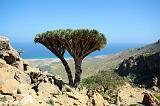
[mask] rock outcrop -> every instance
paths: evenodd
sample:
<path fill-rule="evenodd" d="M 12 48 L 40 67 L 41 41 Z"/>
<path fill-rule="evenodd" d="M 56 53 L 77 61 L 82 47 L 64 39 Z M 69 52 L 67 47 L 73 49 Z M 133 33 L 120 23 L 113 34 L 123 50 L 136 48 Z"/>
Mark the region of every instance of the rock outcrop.
<path fill-rule="evenodd" d="M 3 36 L 0 36 L 0 58 L 4 59 L 6 62 L 6 63 L 16 67 L 21 70 L 27 69 L 26 68 L 26 64 L 24 60 L 23 61 L 19 54 L 19 52 L 18 52 L 14 49 L 13 48 L 10 44 L 8 38 Z"/>
<path fill-rule="evenodd" d="M 13 106 L 11 105 L 18 106 L 105 106 L 109 105 L 107 101 L 103 99 L 103 97 L 97 92 L 92 90 L 93 94 L 93 95 L 89 96 L 87 93 L 87 89 L 80 90 L 82 91 L 77 91 L 67 85 L 64 84 L 62 80 L 59 80 L 53 75 L 39 71 L 39 69 L 31 68 L 26 61 L 25 61 L 21 58 L 19 54 L 10 44 L 8 38 L 0 36 L 0 41 L 0 106 L 2 105 L 7 106 Z"/>
<path fill-rule="evenodd" d="M 134 82 L 134 83 L 142 85 L 146 85 L 148 87 L 159 86 L 160 84 L 160 56 L 160 52 L 156 52 L 158 53 L 146 54 L 143 55 L 143 54 L 136 56 L 129 57 L 129 58 L 124 60 L 119 66 L 118 70 L 116 71 L 120 74 L 119 75 L 123 76 L 132 75 L 135 77 Z M 156 77 L 156 80 L 153 81 L 153 79 L 155 79 Z"/>
<path fill-rule="evenodd" d="M 148 106 L 160 106 L 160 101 L 150 92 L 145 92 L 144 97 L 142 103 L 143 105 Z"/>

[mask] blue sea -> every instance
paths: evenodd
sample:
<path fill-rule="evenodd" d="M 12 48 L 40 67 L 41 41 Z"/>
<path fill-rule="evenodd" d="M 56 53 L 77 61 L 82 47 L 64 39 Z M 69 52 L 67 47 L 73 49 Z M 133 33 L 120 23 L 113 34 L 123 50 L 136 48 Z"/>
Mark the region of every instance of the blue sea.
<path fill-rule="evenodd" d="M 51 58 L 56 58 L 54 59 L 58 58 L 47 49 L 47 48 L 40 44 L 30 43 L 11 43 L 13 47 L 17 50 L 22 50 L 24 51 L 21 55 L 22 58 L 27 59 L 38 59 Z M 90 54 L 88 57 L 93 57 L 103 55 L 108 55 L 116 53 L 122 51 L 132 48 L 136 48 L 144 46 L 146 44 L 122 44 L 118 43 L 120 44 L 110 43 L 112 44 L 107 44 L 107 46 L 101 50 L 100 51 L 96 51 Z M 70 58 L 71 56 L 67 53 L 65 53 L 65 58 Z"/>

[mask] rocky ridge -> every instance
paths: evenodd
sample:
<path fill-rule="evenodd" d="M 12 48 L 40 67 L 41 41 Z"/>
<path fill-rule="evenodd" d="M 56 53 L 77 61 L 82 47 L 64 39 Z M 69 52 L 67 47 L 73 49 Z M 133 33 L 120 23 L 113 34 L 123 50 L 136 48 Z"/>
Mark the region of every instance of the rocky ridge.
<path fill-rule="evenodd" d="M 136 78 L 134 78 L 134 83 L 136 84 L 145 85 L 145 86 L 150 88 L 151 87 L 155 85 L 158 86 L 160 86 L 160 81 L 159 83 L 160 79 L 160 52 L 158 52 L 153 54 L 143 55 L 144 54 L 137 56 L 132 56 L 127 59 L 124 59 L 122 63 L 120 63 L 120 64 L 117 71 L 120 74 L 118 75 L 125 76 L 132 75 Z M 156 84 L 153 84 L 154 77 L 155 78 L 157 79 Z"/>
<path fill-rule="evenodd" d="M 48 73 L 41 72 L 40 70 L 35 68 L 31 68 L 26 61 L 23 60 L 20 56 L 20 52 L 16 51 L 10 44 L 8 38 L 4 37 L 5 36 L 0 36 L 0 105 L 3 106 L 56 106 L 105 106 L 109 105 L 107 101 L 96 91 L 89 89 L 83 89 L 79 91 L 76 90 L 63 83 L 62 79 L 57 79 L 56 76 L 52 75 Z"/>

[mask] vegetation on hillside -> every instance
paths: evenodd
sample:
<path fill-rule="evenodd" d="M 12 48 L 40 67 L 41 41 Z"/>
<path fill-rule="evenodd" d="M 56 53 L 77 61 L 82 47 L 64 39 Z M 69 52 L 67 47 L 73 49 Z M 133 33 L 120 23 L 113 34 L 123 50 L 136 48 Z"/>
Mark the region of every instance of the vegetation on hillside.
<path fill-rule="evenodd" d="M 107 57 L 111 59 L 104 58 L 108 61 L 105 62 L 110 63 L 107 67 L 104 67 L 107 69 L 102 69 L 105 71 L 101 71 L 96 75 L 89 77 L 83 79 L 82 84 L 82 85 L 87 87 L 88 88 L 98 89 L 101 88 L 108 90 L 111 89 L 113 90 L 124 84 L 124 82 L 127 82 L 133 85 L 135 85 L 138 80 L 140 84 L 143 85 L 147 85 L 151 84 L 152 78 L 155 76 L 159 75 L 158 67 L 159 67 L 159 58 L 160 45 L 159 41 L 157 42 L 138 49 L 134 49 L 126 51 L 119 53 L 119 56 L 116 54 L 109 57 Z M 117 72 L 116 74 L 117 70 L 121 69 L 121 71 L 123 74 L 127 74 L 127 76 L 119 76 L 119 75 Z M 125 65 L 126 63 L 126 67 L 124 67 Z M 103 93 L 103 92 L 104 91 L 100 92 Z M 120 67 L 123 66 L 122 68 Z"/>
<path fill-rule="evenodd" d="M 82 81 L 82 85 L 88 88 L 101 89 L 105 90 L 103 91 L 107 90 L 111 90 L 109 89 L 113 90 L 120 86 L 124 84 L 125 80 L 123 77 L 121 77 L 117 74 L 112 71 L 101 71 L 100 73 L 94 76 L 88 77 L 89 78 L 84 78 Z"/>

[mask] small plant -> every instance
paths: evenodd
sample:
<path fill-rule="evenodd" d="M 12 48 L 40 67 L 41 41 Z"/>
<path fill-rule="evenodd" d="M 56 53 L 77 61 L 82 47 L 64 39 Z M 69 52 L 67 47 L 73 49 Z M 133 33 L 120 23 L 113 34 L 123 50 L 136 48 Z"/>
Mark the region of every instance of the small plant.
<path fill-rule="evenodd" d="M 47 103 L 51 105 L 51 106 L 55 106 L 55 103 L 52 97 Z"/>
<path fill-rule="evenodd" d="M 156 97 L 160 102 L 160 96 L 156 96 Z"/>
<path fill-rule="evenodd" d="M 0 100 L 0 101 L 4 102 L 8 100 L 7 99 L 6 96 L 4 96 L 2 97 L 1 95 Z"/>
<path fill-rule="evenodd" d="M 128 105 L 131 106 L 143 106 L 139 104 L 130 104 L 132 105 Z"/>

